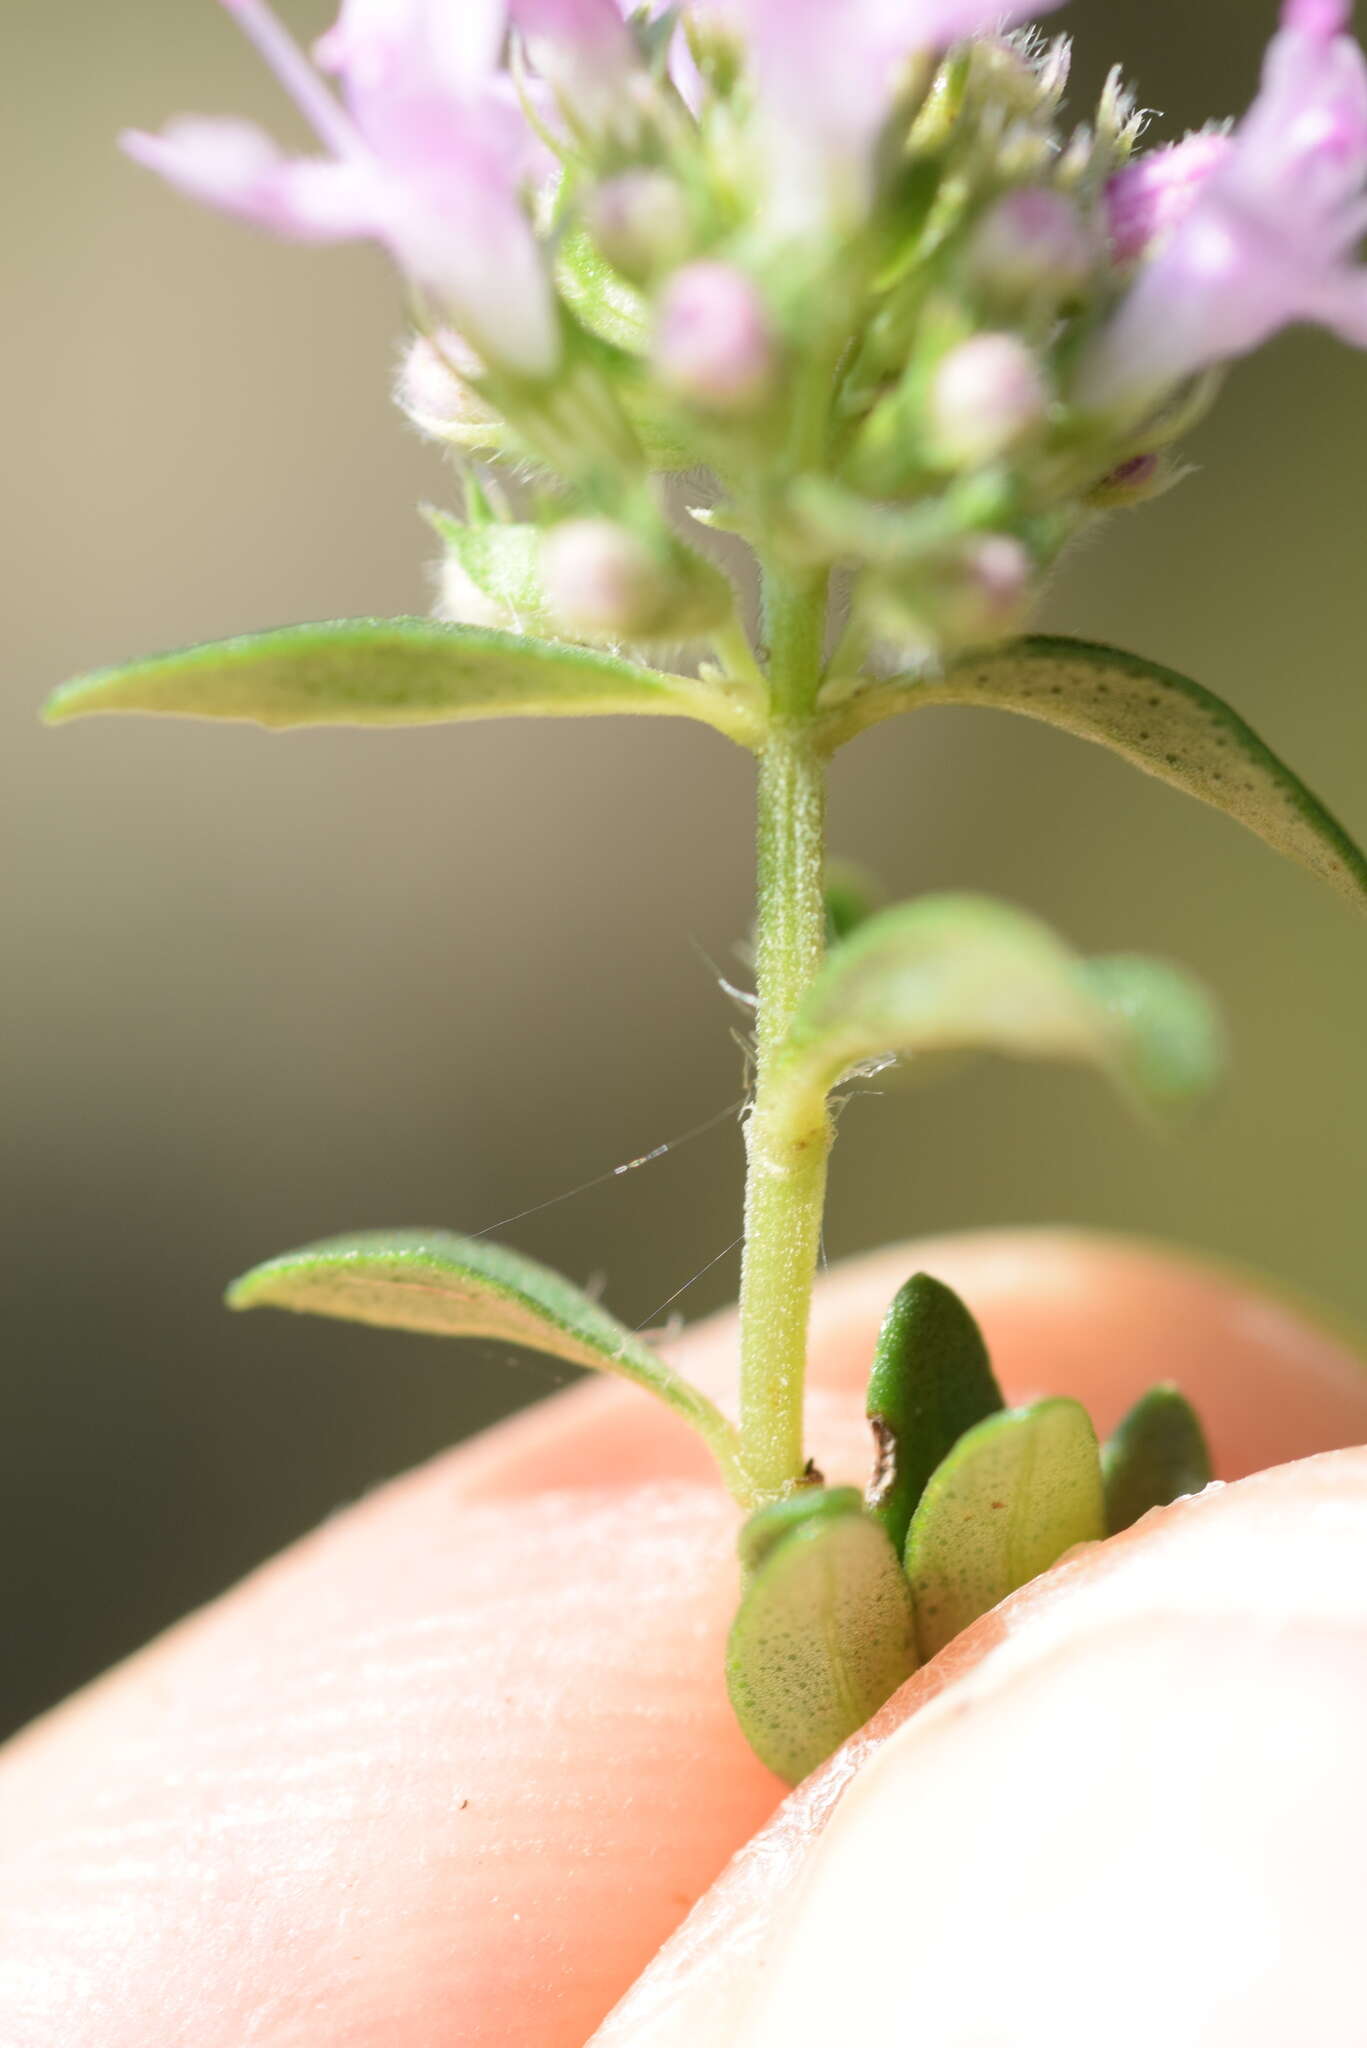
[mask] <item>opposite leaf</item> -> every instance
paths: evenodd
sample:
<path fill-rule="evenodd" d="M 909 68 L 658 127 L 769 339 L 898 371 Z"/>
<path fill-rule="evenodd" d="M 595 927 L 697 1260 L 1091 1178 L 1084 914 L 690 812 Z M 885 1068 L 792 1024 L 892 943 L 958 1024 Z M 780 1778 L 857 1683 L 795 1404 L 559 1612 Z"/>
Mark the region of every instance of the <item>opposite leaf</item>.
<path fill-rule="evenodd" d="M 898 1557 L 882 1528 L 855 1506 L 853 1512 L 824 1514 L 806 1520 L 767 1549 L 749 1580 L 727 1643 L 727 1687 L 740 1726 L 760 1759 L 790 1784 L 803 1779 L 864 1723 L 916 1668 L 911 1600 Z"/>
<path fill-rule="evenodd" d="M 1220 1036 L 1211 1006 L 1196 984 L 1166 965 L 1139 961 L 1089 963 L 1072 952 L 1047 926 L 1025 912 L 987 897 L 946 895 L 896 907 L 873 917 L 832 953 L 797 1009 L 784 1048 L 783 1084 L 793 1125 L 811 1118 L 824 1094 L 844 1077 L 885 1056 L 939 1054 L 967 1049 L 995 1050 L 1028 1057 L 1082 1060 L 1102 1067 L 1143 1102 L 1166 1109 L 1201 1092 L 1218 1073 Z"/>
<path fill-rule="evenodd" d="M 1102 1449 L 1102 1465 L 1108 1526 L 1112 1534 L 1129 1527 L 1148 1511 L 1204 1489 L 1212 1479 L 1211 1460 L 1204 1433 L 1194 1409 L 1174 1384 L 1166 1383 L 1153 1387 L 1128 1411 Z"/>
<path fill-rule="evenodd" d="M 868 1509 L 882 1524 L 899 1554 L 905 1542 L 909 1522 L 931 1475 L 966 1431 L 1004 1406 L 977 1323 L 954 1291 L 926 1273 L 917 1273 L 897 1292 L 881 1328 L 865 1406 L 877 1443 L 877 1469 L 868 1496 Z"/>
<path fill-rule="evenodd" d="M 271 1259 L 233 1283 L 226 1297 L 231 1308 L 275 1307 L 435 1335 L 494 1339 L 547 1353 L 573 1364 L 611 1372 L 636 1382 L 661 1398 L 705 1437 L 733 1490 L 745 1497 L 738 1470 L 736 1432 L 711 1401 L 625 1326 L 561 1275 L 504 1247 L 439 1229 L 363 1233 L 329 1240 Z"/>
<path fill-rule="evenodd" d="M 752 738 L 752 714 L 715 686 L 653 670 L 598 650 L 495 630 L 400 618 L 349 620 L 283 628 L 144 660 L 67 683 L 52 696 L 44 714 L 53 723 L 92 713 L 136 711 L 249 721 L 273 728 L 319 725 L 409 725 L 499 716 L 640 714 L 691 716 L 746 744 Z"/>
<path fill-rule="evenodd" d="M 979 1617 L 1055 1563 L 1073 1544 L 1102 1538 L 1107 1534 L 1097 1441 L 1085 1408 L 1061 1397 L 991 1417 L 968 1432 L 933 1475 L 911 1522 L 904 1559 L 915 1606 L 917 1644 L 921 1660 L 928 1660 Z"/>
<path fill-rule="evenodd" d="M 956 663 L 946 672 L 865 685 L 838 683 L 826 691 L 831 739 L 836 744 L 889 715 L 927 705 L 961 704 L 997 708 L 1029 716 L 1110 748 L 1142 770 L 1225 812 L 1272 847 L 1320 876 L 1360 907 L 1367 907 L 1367 858 L 1333 816 L 1230 706 L 1200 685 L 1158 664 L 1108 646 L 1060 637 L 1031 636 Z"/>

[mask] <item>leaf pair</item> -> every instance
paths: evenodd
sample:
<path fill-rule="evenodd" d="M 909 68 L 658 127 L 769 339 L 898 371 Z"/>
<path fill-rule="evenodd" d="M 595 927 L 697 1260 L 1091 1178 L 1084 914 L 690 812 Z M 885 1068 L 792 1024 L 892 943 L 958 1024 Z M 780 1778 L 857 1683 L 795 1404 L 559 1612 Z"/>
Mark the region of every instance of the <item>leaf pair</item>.
<path fill-rule="evenodd" d="M 763 743 L 763 719 L 744 691 L 658 670 L 587 648 L 472 627 L 443 626 L 424 619 L 360 619 L 286 628 L 130 664 L 69 683 L 49 700 L 48 719 L 61 721 L 95 712 L 134 710 L 253 721 L 272 728 L 324 724 L 409 724 L 504 715 L 674 714 L 699 719 L 745 746 Z M 953 664 L 947 671 L 880 681 L 832 678 L 817 704 L 824 741 L 831 749 L 887 716 L 931 705 L 977 705 L 1026 715 L 1107 747 L 1142 770 L 1223 811 L 1274 848 L 1320 876 L 1360 907 L 1367 907 L 1367 858 L 1314 795 L 1227 704 L 1197 684 L 1156 663 L 1091 642 L 1034 635 Z M 528 535 L 516 529 L 514 539 L 470 541 L 475 549 L 503 548 L 509 559 L 479 564 L 481 587 L 492 578 L 509 595 L 534 603 Z"/>
<path fill-rule="evenodd" d="M 1087 1411 L 1072 1398 L 1050 1398 L 1007 1411 L 974 1319 L 951 1289 L 920 1273 L 898 1292 L 880 1334 L 866 1403 L 878 1450 L 876 1471 L 865 1502 L 851 1488 L 801 1494 L 751 1516 L 740 1541 L 747 1580 L 728 1644 L 727 1683 L 740 1724 L 762 1760 L 792 1783 L 806 1775 L 865 1722 L 906 1678 L 981 1616 L 1057 1562 L 1071 1548 L 1125 1528 L 1149 1509 L 1203 1488 L 1211 1476 L 1208 1455 L 1196 1415 L 1175 1388 L 1161 1385 L 1140 1399 L 1101 1452 Z"/>

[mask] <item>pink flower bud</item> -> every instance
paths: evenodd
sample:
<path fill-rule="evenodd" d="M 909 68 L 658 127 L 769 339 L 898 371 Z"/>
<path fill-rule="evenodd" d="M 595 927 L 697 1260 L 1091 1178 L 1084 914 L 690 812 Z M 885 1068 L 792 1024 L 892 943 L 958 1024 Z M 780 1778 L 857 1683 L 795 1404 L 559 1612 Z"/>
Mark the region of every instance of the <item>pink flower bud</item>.
<path fill-rule="evenodd" d="M 985 213 L 972 234 L 967 258 L 970 274 L 997 302 L 1019 305 L 1047 292 L 1059 300 L 1067 297 L 1085 282 L 1093 261 L 1092 241 L 1072 201 L 1047 187 L 1031 186 L 1008 192 Z"/>
<path fill-rule="evenodd" d="M 1030 351 L 1011 334 L 993 333 L 974 337 L 958 345 L 943 358 L 932 377 L 927 406 L 928 433 L 935 458 L 955 466 L 972 467 L 998 460 L 1012 451 L 1044 421 L 1048 399 L 1039 370 Z"/>
<path fill-rule="evenodd" d="M 708 411 L 732 414 L 748 412 L 760 405 L 771 392 L 777 366 L 777 352 L 766 309 L 754 285 L 742 272 L 725 263 L 708 260 L 686 265 L 669 280 L 659 305 L 654 348 L 655 367 L 662 381 L 681 397 Z"/>
<path fill-rule="evenodd" d="M 550 529 L 541 546 L 542 578 L 549 610 L 573 632 L 597 639 L 630 639 L 653 631 L 668 593 L 668 583 L 652 548 L 633 531 L 606 518 L 593 517 L 568 520 Z"/>
<path fill-rule="evenodd" d="M 644 281 L 674 267 L 686 251 L 690 232 L 689 207 L 678 182 L 660 170 L 640 168 L 623 172 L 603 182 L 590 197 L 587 214 L 590 231 L 608 261 L 631 280 Z"/>
<path fill-rule="evenodd" d="M 969 539 L 947 572 L 936 610 L 939 632 L 943 645 L 962 647 L 986 644 L 1014 634 L 1025 623 L 1034 591 L 1034 562 L 1023 544 L 1007 534 L 985 534 Z"/>

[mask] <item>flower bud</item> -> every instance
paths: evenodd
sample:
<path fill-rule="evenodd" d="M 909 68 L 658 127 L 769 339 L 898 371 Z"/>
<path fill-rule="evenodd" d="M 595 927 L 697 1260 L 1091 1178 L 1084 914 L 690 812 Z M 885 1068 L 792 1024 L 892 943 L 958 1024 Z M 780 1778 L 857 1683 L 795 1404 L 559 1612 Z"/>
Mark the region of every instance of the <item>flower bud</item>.
<path fill-rule="evenodd" d="M 461 374 L 478 375 L 484 366 L 459 336 L 444 331 L 435 342 L 423 334 L 414 338 L 405 353 L 396 382 L 395 397 L 399 407 L 420 431 L 439 440 L 455 428 L 492 422 L 496 416 Z"/>
<path fill-rule="evenodd" d="M 1063 195 L 1042 186 L 1027 186 L 1008 192 L 983 215 L 972 234 L 966 255 L 969 275 L 996 303 L 1014 308 L 1046 295 L 1056 301 L 1068 298 L 1083 285 L 1091 268 L 1092 256 L 1088 235 L 1075 205 Z"/>
<path fill-rule="evenodd" d="M 943 647 L 969 647 L 992 642 L 1013 634 L 1025 623 L 1034 589 L 1034 562 L 1025 546 L 1010 535 L 986 534 L 969 538 L 947 569 L 937 595 L 935 617 Z"/>
<path fill-rule="evenodd" d="M 968 468 L 990 463 L 1007 455 L 1044 423 L 1048 395 L 1033 355 L 1020 341 L 1005 333 L 988 333 L 964 341 L 946 354 L 933 373 L 927 399 L 927 428 L 932 455 L 944 464 Z"/>
<path fill-rule="evenodd" d="M 632 530 L 605 518 L 570 519 L 554 527 L 542 540 L 541 568 L 548 608 L 572 630 L 594 638 L 629 639 L 654 631 L 670 596 L 668 579 L 654 549 Z"/>
<path fill-rule="evenodd" d="M 512 615 L 477 585 L 453 552 L 443 558 L 438 573 L 437 596 L 432 615 L 445 623 L 480 627 L 507 628 L 513 623 Z"/>
<path fill-rule="evenodd" d="M 753 283 L 729 264 L 708 260 L 689 264 L 675 273 L 664 290 L 658 312 L 654 349 L 655 367 L 662 381 L 677 395 L 710 412 L 739 415 L 756 409 L 771 392 L 777 365 L 776 348 L 766 309 Z"/>
<path fill-rule="evenodd" d="M 614 267 L 634 282 L 644 282 L 676 266 L 687 249 L 691 225 L 687 201 L 678 183 L 662 171 L 638 167 L 605 180 L 591 196 L 587 209 L 588 226 L 601 252 Z"/>

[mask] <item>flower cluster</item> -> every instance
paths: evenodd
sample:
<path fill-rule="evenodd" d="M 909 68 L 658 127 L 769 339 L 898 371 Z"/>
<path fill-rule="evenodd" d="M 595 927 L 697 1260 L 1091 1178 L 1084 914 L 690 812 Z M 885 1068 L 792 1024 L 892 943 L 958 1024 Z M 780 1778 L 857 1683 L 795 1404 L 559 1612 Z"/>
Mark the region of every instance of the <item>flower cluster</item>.
<path fill-rule="evenodd" d="M 851 662 L 887 645 L 927 659 L 1013 631 L 1061 547 L 1102 509 L 1153 494 L 1171 479 L 1170 444 L 1210 398 L 1213 371 L 1291 321 L 1312 320 L 1367 343 L 1367 287 L 1354 250 L 1367 218 L 1367 65 L 1347 32 L 1348 0 L 1286 0 L 1256 103 L 1240 124 L 1137 155 L 1142 122 L 1115 78 L 1087 123 L 1064 123 L 1068 46 L 1022 26 L 1057 0 L 717 0 L 625 10 L 614 0 L 352 0 L 308 61 L 262 0 L 223 0 L 311 123 L 324 153 L 292 159 L 249 123 L 188 119 L 125 138 L 128 152 L 190 193 L 280 233 L 314 241 L 370 236 L 386 244 L 410 286 L 417 330 L 400 379 L 401 402 L 427 433 L 513 478 L 513 493 L 475 488 L 464 525 L 444 520 L 446 615 L 559 635 L 632 640 L 696 637 L 721 628 L 733 602 L 698 526 L 740 533 L 763 559 L 848 580 Z M 671 472 L 705 473 L 687 540 L 658 478 Z"/>

